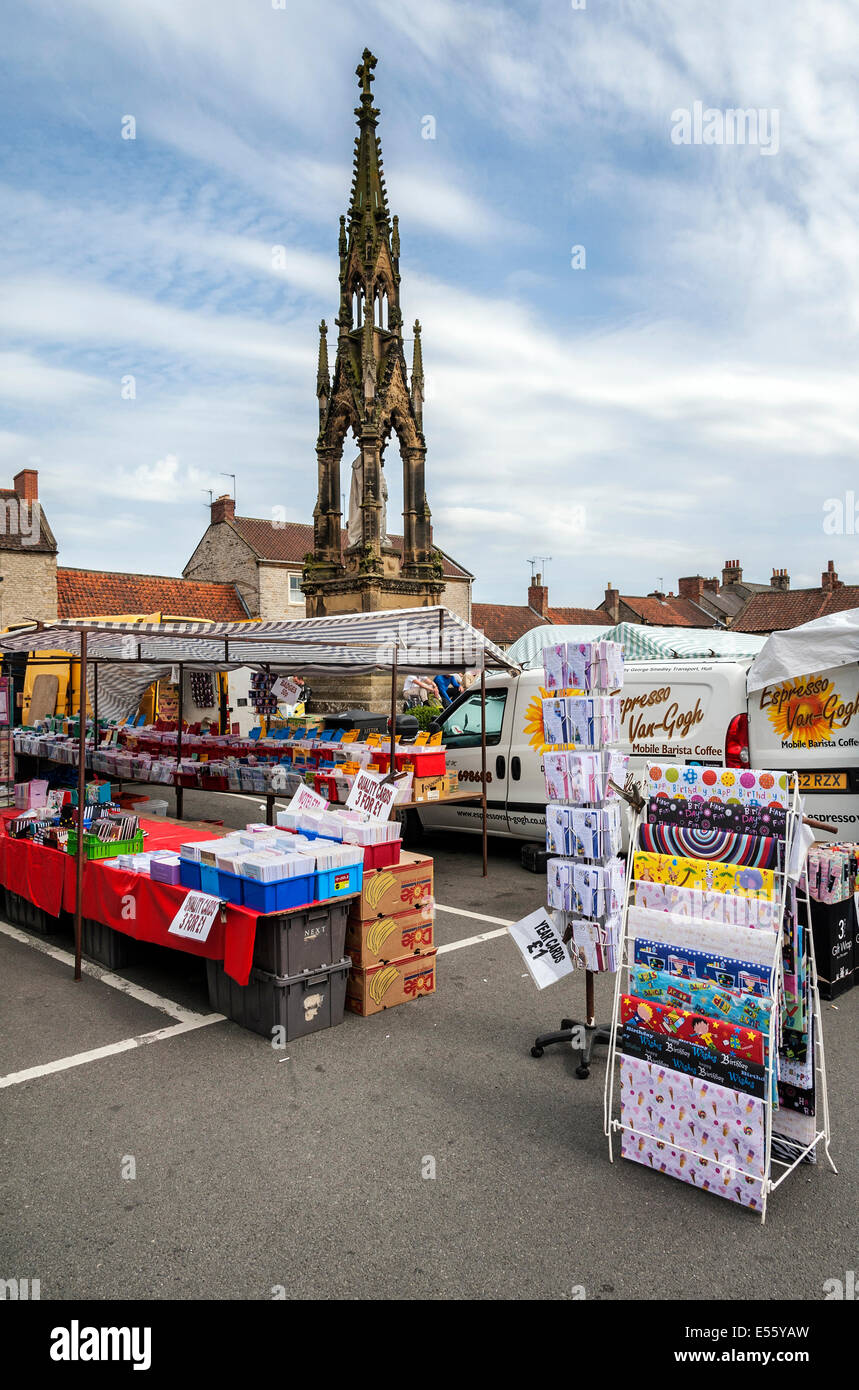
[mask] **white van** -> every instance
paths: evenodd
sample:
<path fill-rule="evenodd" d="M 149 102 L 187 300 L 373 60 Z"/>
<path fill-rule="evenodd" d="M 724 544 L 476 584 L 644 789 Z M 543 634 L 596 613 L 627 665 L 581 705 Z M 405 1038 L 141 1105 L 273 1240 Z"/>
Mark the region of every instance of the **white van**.
<path fill-rule="evenodd" d="M 836 826 L 843 839 L 859 840 L 859 610 L 850 610 L 768 637 L 755 657 L 626 661 L 621 696 L 622 750 L 630 754 L 630 772 L 640 775 L 646 762 L 661 758 L 674 762 L 796 770 L 808 814 Z M 540 842 L 545 836 L 545 788 L 541 762 L 543 670 L 539 667 L 486 677 L 487 816 L 490 833 Z M 473 687 L 439 717 L 449 767 L 457 771 L 462 789 L 481 784 L 481 705 L 479 688 Z M 431 803 L 417 811 L 423 827 L 479 833 L 482 822 L 478 803 Z M 717 645 L 714 635 L 705 633 L 703 642 Z"/>
<path fill-rule="evenodd" d="M 621 699 L 623 750 L 631 755 L 630 769 L 634 774 L 655 757 L 673 761 L 742 767 L 749 765 L 748 728 L 746 713 L 746 674 L 751 660 L 626 661 Z M 486 676 L 487 812 L 489 833 L 540 841 L 545 835 L 545 789 L 540 751 L 543 741 L 541 698 L 544 690 L 544 672 L 540 666 L 520 673 Z M 439 717 L 449 767 L 458 773 L 461 791 L 481 783 L 481 695 L 474 685 Z M 417 810 L 422 825 L 427 828 L 480 832 L 482 811 L 477 803 L 431 803 Z"/>
<path fill-rule="evenodd" d="M 749 671 L 749 735 L 754 766 L 797 770 L 808 813 L 837 827 L 840 839 L 859 841 L 859 610 L 851 610 L 808 623 L 789 631 L 772 634 Z"/>

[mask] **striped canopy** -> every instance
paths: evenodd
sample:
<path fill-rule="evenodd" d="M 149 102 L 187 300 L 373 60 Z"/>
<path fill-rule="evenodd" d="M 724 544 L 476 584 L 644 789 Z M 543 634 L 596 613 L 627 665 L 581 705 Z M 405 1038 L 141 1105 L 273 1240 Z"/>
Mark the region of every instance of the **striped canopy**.
<path fill-rule="evenodd" d="M 621 643 L 626 661 L 650 661 L 706 659 L 741 660 L 755 657 L 767 639 L 761 635 L 706 628 L 660 627 L 626 623 L 603 627 L 585 625 L 557 626 L 545 625 L 532 629 L 508 648 L 508 656 L 524 665 L 540 665 L 543 648 L 565 642 L 591 641 L 600 638 Z"/>
<path fill-rule="evenodd" d="M 484 667 L 517 670 L 518 666 L 479 632 L 443 606 L 265 622 L 207 623 L 203 622 L 133 623 L 96 619 L 70 619 L 0 634 L 0 652 L 60 651 L 79 658 L 82 632 L 87 631 L 87 661 L 98 664 L 99 713 L 113 719 L 135 708 L 145 689 L 155 680 L 169 678 L 172 668 L 181 663 L 191 669 L 220 670 L 267 667 L 295 674 L 362 674 L 396 667 L 400 673 L 455 672 Z M 91 702 L 94 684 L 92 667 L 87 681 Z"/>

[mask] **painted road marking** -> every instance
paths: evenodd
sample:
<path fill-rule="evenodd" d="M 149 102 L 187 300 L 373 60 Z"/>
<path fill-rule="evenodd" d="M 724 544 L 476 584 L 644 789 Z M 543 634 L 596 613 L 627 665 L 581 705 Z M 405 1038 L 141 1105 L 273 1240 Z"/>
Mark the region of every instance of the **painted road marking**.
<path fill-rule="evenodd" d="M 507 927 L 498 929 L 443 945 L 437 947 L 437 955 L 482 943 L 491 939 L 507 935 Z"/>
<path fill-rule="evenodd" d="M 503 919 L 499 917 L 491 916 L 463 909 L 459 909 L 442 905 L 437 902 L 434 905 L 436 910 L 456 915 L 496 924 L 506 927 L 514 925 L 513 919 Z"/>
<path fill-rule="evenodd" d="M 0 1079 L 0 1088 L 6 1088 L 30 1080 L 81 1066 L 117 1054 L 195 1030 L 225 1020 L 221 1014 L 195 1015 L 194 1021 L 186 1021 L 144 1034 L 122 1040 L 111 1044 L 6 1075 Z"/>
<path fill-rule="evenodd" d="M 83 959 L 82 972 L 152 1008 L 164 1013 L 182 1023 L 192 1024 L 205 1016 L 181 1006 L 170 1000 L 121 977 L 92 962 Z M 42 940 L 5 922 L 0 922 L 0 932 L 17 941 L 41 952 L 69 967 L 74 968 L 74 955 Z"/>

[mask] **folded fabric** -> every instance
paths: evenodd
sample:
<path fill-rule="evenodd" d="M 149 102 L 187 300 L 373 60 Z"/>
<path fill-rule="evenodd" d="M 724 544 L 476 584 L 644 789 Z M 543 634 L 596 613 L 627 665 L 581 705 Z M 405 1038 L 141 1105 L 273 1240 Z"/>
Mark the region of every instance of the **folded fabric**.
<path fill-rule="evenodd" d="M 780 839 L 785 838 L 787 813 L 784 807 L 727 803 L 694 797 L 688 798 L 664 795 L 649 797 L 647 816 L 648 822 L 704 830 L 728 830 L 750 835 L 774 836 Z"/>
<path fill-rule="evenodd" d="M 673 825 L 642 823 L 639 829 L 639 847 L 646 852 L 685 856 L 690 858 L 769 869 L 778 867 L 780 842 L 773 837 L 760 837 L 718 829 L 709 830 Z"/>

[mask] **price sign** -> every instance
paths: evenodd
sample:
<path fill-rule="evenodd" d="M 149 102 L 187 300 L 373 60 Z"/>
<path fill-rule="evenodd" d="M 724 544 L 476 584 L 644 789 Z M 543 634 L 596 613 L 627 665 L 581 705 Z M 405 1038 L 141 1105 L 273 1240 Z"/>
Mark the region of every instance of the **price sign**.
<path fill-rule="evenodd" d="M 343 734 L 342 738 L 342 742 L 349 743 L 358 741 L 360 731 L 357 729 L 351 729 Z"/>
<path fill-rule="evenodd" d="M 298 811 L 307 813 L 313 816 L 320 816 L 327 808 L 329 803 L 327 799 L 316 791 L 313 787 L 303 785 L 298 788 L 288 806 L 288 811 Z"/>
<path fill-rule="evenodd" d="M 520 950 L 527 967 L 538 988 L 543 989 L 572 972 L 574 968 L 573 963 L 562 939 L 544 908 L 540 908 L 509 927 L 508 931 Z"/>
<path fill-rule="evenodd" d="M 355 781 L 346 802 L 347 808 L 359 811 L 372 820 L 381 821 L 388 821 L 397 793 L 397 786 L 391 782 L 383 782 L 381 778 L 370 773 L 363 768 L 355 777 Z"/>
<path fill-rule="evenodd" d="M 291 705 L 297 704 L 303 697 L 303 686 L 287 677 L 281 677 L 275 681 L 272 687 L 272 692 L 278 701 Z"/>
<path fill-rule="evenodd" d="M 381 746 L 381 736 L 377 733 L 369 733 L 366 738 L 366 743 L 373 748 Z"/>
<path fill-rule="evenodd" d="M 428 741 L 430 746 L 441 746 L 443 736 L 441 731 L 437 731 L 431 735 Z"/>
<path fill-rule="evenodd" d="M 429 741 L 430 736 L 428 731 L 425 730 L 418 733 L 414 741 L 416 747 L 426 745 Z"/>
<path fill-rule="evenodd" d="M 183 937 L 203 942 L 207 940 L 213 923 L 220 907 L 220 900 L 216 897 L 191 890 L 186 896 L 179 910 L 168 928 L 168 932 Z"/>

